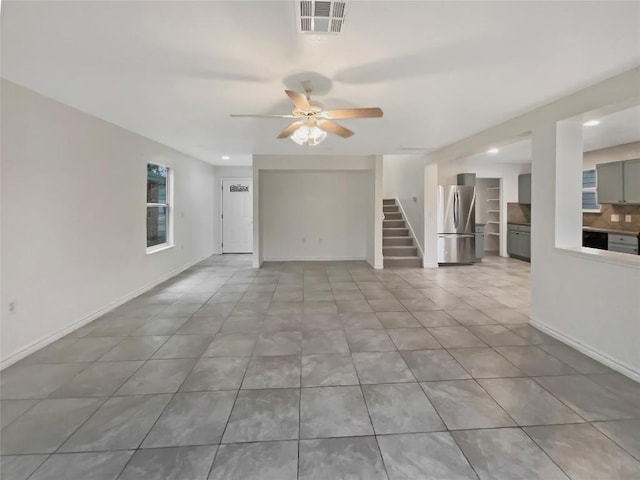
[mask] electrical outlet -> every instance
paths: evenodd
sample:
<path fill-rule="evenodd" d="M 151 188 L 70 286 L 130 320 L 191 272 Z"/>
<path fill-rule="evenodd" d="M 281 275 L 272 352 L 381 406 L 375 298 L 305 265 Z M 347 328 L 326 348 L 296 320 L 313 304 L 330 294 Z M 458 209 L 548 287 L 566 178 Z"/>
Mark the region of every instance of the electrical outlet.
<path fill-rule="evenodd" d="M 632 220 L 631 215 L 625 215 L 625 222 L 631 222 Z"/>
<path fill-rule="evenodd" d="M 15 313 L 17 308 L 15 302 L 14 303 L 13 301 L 9 303 L 8 308 L 10 313 Z"/>
<path fill-rule="evenodd" d="M 618 214 L 611 214 L 611 221 L 614 222 L 618 222 L 620 221 L 619 216 Z"/>

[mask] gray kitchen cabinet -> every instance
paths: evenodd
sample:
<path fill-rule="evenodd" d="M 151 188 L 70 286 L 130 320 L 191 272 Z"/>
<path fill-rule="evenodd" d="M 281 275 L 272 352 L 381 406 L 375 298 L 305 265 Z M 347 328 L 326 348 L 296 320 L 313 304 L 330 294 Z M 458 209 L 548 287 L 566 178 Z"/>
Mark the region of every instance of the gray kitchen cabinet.
<path fill-rule="evenodd" d="M 509 256 L 524 260 L 530 260 L 531 256 L 530 226 L 524 225 L 508 224 L 507 233 L 507 252 Z"/>
<path fill-rule="evenodd" d="M 523 204 L 531 204 L 531 193 L 532 189 L 531 182 L 531 174 L 530 173 L 526 174 L 520 174 L 518 178 L 518 203 Z"/>
<path fill-rule="evenodd" d="M 617 252 L 633 254 L 634 255 L 638 255 L 639 240 L 638 236 L 634 235 L 629 235 L 608 233 L 608 250 Z"/>
<path fill-rule="evenodd" d="M 518 251 L 518 232 L 514 230 L 509 229 L 507 233 L 507 252 L 509 256 L 510 256 Z"/>
<path fill-rule="evenodd" d="M 640 159 L 634 159 L 632 160 L 614 162 L 596 165 L 597 171 L 597 193 L 598 203 L 603 204 L 640 204 Z"/>
<path fill-rule="evenodd" d="M 615 204 L 624 202 L 623 162 L 613 162 L 609 163 L 601 164 L 596 165 L 597 171 L 597 195 L 598 203 L 603 204 Z"/>
<path fill-rule="evenodd" d="M 520 240 L 520 245 L 519 243 L 521 255 L 523 258 L 530 259 L 531 257 L 531 246 L 530 233 L 526 232 L 519 232 Z"/>
<path fill-rule="evenodd" d="M 464 186 L 476 186 L 476 174 L 474 173 L 461 173 L 457 175 L 457 185 Z"/>
<path fill-rule="evenodd" d="M 634 160 L 630 160 L 623 162 L 623 177 L 624 199 L 625 203 L 631 203 L 640 204 L 640 159 L 636 159 Z"/>

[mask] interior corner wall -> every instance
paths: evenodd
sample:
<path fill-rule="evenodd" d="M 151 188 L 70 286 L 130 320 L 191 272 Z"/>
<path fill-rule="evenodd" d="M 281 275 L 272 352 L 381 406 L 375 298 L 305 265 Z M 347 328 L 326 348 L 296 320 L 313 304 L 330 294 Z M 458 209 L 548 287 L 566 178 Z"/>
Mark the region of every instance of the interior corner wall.
<path fill-rule="evenodd" d="M 264 261 L 319 260 L 367 260 L 367 248 L 372 231 L 373 187 L 373 171 L 263 171 L 260 175 L 260 202 L 262 214 Z"/>
<path fill-rule="evenodd" d="M 254 267 L 258 267 L 266 260 L 337 260 L 356 259 L 369 261 L 372 237 L 374 249 L 373 257 L 381 263 L 382 244 L 371 225 L 381 224 L 381 219 L 375 219 L 375 199 L 382 187 L 377 182 L 378 161 L 376 156 L 320 155 L 253 155 L 254 206 Z M 279 214 L 272 208 L 278 202 L 283 209 Z M 276 184 L 280 185 L 281 191 L 273 191 Z M 308 187 L 301 190 L 299 183 Z M 332 178 L 336 183 L 326 180 Z"/>
<path fill-rule="evenodd" d="M 384 219 L 383 204 L 383 155 L 376 155 L 374 161 L 374 170 L 372 174 L 374 179 L 372 199 L 373 203 L 373 207 L 369 218 L 370 222 L 368 227 L 370 232 L 373 231 L 373 235 L 368 235 L 367 254 L 367 262 L 375 269 L 384 269 L 383 244 L 383 223 Z"/>
<path fill-rule="evenodd" d="M 217 165 L 213 167 L 214 174 L 213 185 L 213 195 L 214 199 L 213 210 L 213 226 L 214 230 L 213 249 L 214 254 L 222 254 L 222 180 L 226 178 L 253 178 L 253 166 L 229 166 Z M 257 215 L 254 211 L 254 217 Z"/>
<path fill-rule="evenodd" d="M 2 250 L 1 334 L 2 366 L 6 366 L 213 253 L 213 169 L 210 165 L 10 82 L 2 80 L 2 180 L 1 192 Z M 155 162 L 171 167 L 174 174 L 174 196 L 173 215 L 175 247 L 149 255 L 146 254 L 146 162 Z M 9 312 L 9 302 L 15 303 L 15 312 Z"/>
<path fill-rule="evenodd" d="M 424 220 L 425 216 L 424 203 L 424 172 L 425 162 L 423 156 L 415 155 L 383 155 L 383 198 L 393 198 L 397 199 L 415 236 L 420 249 L 424 252 Z"/>

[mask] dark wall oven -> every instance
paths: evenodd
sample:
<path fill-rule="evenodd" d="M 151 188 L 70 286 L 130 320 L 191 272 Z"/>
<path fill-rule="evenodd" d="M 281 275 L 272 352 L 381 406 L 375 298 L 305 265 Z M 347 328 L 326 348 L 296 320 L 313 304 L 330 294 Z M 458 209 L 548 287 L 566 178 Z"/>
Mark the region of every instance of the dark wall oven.
<path fill-rule="evenodd" d="M 608 234 L 604 232 L 600 232 L 590 231 L 583 230 L 582 237 L 582 243 L 583 247 L 595 248 L 599 249 L 608 250 Z"/>

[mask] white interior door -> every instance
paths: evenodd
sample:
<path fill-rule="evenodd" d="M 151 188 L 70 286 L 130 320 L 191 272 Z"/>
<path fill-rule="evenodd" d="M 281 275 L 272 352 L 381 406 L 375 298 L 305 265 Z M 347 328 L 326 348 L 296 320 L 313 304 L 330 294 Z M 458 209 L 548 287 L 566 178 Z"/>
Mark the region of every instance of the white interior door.
<path fill-rule="evenodd" d="M 253 253 L 253 184 L 252 179 L 222 179 L 222 253 Z"/>

